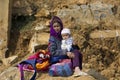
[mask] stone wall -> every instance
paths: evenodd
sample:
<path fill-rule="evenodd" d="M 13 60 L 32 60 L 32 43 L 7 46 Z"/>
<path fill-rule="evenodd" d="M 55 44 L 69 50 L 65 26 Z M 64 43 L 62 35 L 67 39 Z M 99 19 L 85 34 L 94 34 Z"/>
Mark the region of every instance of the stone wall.
<path fill-rule="evenodd" d="M 0 0 L 0 58 L 3 57 L 5 57 L 5 54 L 8 49 L 7 46 L 8 40 L 8 36 L 10 35 L 8 35 L 10 27 L 10 1 L 12 0 Z"/>

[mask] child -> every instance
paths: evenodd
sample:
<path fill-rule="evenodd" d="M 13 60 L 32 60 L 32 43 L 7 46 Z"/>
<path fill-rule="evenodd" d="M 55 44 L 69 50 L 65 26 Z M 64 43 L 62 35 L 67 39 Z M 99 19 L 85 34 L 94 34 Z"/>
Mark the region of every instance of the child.
<path fill-rule="evenodd" d="M 68 28 L 64 28 L 61 32 L 62 38 L 63 39 L 62 42 L 61 47 L 63 50 L 67 50 L 67 52 L 70 52 L 72 49 L 73 39 L 72 39 L 70 30 Z"/>

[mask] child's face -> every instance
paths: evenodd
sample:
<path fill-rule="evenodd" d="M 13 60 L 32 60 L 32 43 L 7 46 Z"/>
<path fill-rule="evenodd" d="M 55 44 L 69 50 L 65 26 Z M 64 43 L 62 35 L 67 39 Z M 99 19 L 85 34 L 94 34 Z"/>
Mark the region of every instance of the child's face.
<path fill-rule="evenodd" d="M 56 22 L 53 24 L 54 31 L 55 30 L 57 32 L 59 32 L 61 29 L 60 24 Z"/>
<path fill-rule="evenodd" d="M 71 36 L 67 33 L 63 34 L 62 33 L 62 37 L 64 40 L 69 38 Z"/>

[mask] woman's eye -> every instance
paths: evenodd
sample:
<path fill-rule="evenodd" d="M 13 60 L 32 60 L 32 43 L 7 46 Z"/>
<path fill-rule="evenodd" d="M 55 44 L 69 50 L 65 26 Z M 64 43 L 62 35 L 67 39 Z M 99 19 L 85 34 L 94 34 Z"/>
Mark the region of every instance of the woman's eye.
<path fill-rule="evenodd" d="M 60 27 L 58 26 L 53 26 L 56 27 Z"/>

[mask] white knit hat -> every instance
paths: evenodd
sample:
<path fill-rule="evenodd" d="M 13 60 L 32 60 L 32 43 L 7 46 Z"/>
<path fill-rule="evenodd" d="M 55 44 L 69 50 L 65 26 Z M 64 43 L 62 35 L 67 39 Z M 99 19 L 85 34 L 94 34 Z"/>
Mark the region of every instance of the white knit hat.
<path fill-rule="evenodd" d="M 64 28 L 61 32 L 61 34 L 65 34 L 66 33 L 71 34 L 70 29 L 66 28 Z"/>

